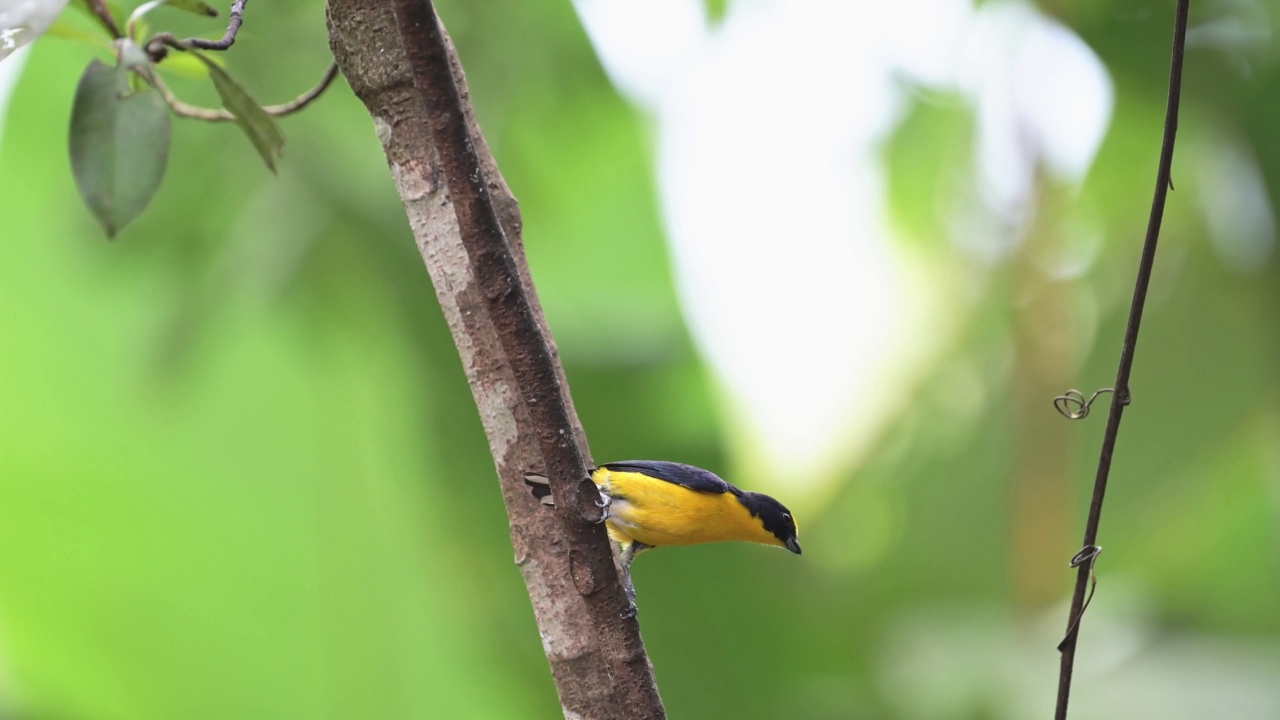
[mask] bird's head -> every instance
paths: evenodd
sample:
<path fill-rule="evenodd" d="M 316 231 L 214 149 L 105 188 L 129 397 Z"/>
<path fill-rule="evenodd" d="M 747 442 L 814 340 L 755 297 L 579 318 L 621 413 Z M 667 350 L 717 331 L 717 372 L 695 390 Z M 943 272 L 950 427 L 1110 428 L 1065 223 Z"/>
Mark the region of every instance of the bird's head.
<path fill-rule="evenodd" d="M 769 542 L 787 549 L 796 554 L 801 554 L 802 550 L 798 540 L 798 529 L 794 518 L 790 511 L 776 499 L 762 493 L 744 492 L 741 499 L 743 504 L 758 518 L 766 531 L 771 535 Z"/>

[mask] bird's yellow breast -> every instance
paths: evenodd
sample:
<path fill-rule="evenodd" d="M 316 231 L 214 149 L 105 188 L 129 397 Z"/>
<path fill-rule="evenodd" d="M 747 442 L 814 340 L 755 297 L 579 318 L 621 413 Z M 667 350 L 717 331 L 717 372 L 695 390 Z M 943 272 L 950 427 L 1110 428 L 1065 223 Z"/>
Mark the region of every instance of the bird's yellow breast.
<path fill-rule="evenodd" d="M 654 547 L 729 541 L 748 541 L 776 545 L 783 545 L 732 493 L 714 493 L 695 491 L 681 485 L 634 472 L 616 472 L 601 467 L 593 473 L 593 480 L 610 500 L 607 528 L 615 541 L 625 544 L 635 541 Z"/>

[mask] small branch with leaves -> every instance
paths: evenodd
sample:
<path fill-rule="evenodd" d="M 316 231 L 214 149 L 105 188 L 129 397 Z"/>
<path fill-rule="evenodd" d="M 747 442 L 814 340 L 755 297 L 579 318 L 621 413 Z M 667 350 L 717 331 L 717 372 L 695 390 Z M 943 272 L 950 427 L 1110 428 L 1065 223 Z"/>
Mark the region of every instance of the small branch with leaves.
<path fill-rule="evenodd" d="M 262 106 L 209 53 L 230 49 L 242 27 L 247 0 L 234 0 L 225 34 L 219 39 L 179 38 L 169 32 L 158 32 L 143 42 L 148 14 L 161 7 L 171 7 L 207 17 L 216 17 L 220 13 L 202 0 L 151 0 L 135 8 L 124 25 L 124 32 L 104 0 L 80 0 L 83 8 L 111 35 L 116 61 L 114 67 L 94 59 L 80 79 L 72 109 L 70 153 L 77 186 L 85 202 L 109 236 L 113 236 L 142 212 L 159 186 L 167 164 L 171 135 L 169 115 L 212 122 L 235 122 L 273 173 L 283 152 L 284 137 L 274 119 L 300 111 L 321 96 L 337 76 L 337 66 L 332 62 L 318 85 L 285 104 Z M 158 69 L 177 52 L 195 58 L 211 79 L 224 108 L 204 108 L 182 102 L 161 78 Z"/>

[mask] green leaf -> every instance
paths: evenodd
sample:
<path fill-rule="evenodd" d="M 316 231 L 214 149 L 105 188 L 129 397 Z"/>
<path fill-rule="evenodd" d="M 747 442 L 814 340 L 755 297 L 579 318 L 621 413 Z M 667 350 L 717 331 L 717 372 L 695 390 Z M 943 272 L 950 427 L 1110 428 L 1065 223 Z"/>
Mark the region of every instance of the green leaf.
<path fill-rule="evenodd" d="M 215 87 L 223 102 L 225 109 L 236 117 L 236 123 L 246 135 L 272 172 L 276 172 L 276 161 L 282 154 L 284 138 L 273 118 L 267 114 L 257 102 L 216 63 L 204 53 L 192 50 L 191 54 L 203 61 L 209 71 Z"/>
<path fill-rule="evenodd" d="M 72 167 L 80 194 L 109 237 L 113 237 L 145 208 L 158 188 L 167 164 L 170 141 L 170 125 L 168 108 L 157 91 L 149 87 L 131 92 L 127 69 L 122 66 L 111 67 L 95 59 L 83 73 L 77 88 L 72 111 L 69 141 Z"/>
<path fill-rule="evenodd" d="M 64 17 L 57 20 L 46 32 L 46 37 L 54 37 L 74 42 L 83 43 L 109 50 L 113 47 L 112 42 L 99 32 L 93 32 L 78 26 L 69 21 Z"/>

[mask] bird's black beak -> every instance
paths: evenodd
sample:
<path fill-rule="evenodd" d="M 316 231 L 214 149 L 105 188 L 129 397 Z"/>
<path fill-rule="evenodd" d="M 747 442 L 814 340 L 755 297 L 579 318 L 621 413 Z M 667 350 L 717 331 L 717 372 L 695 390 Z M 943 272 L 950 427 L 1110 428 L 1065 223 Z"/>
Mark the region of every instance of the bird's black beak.
<path fill-rule="evenodd" d="M 786 540 L 786 548 L 797 555 L 802 554 L 802 550 L 797 538 L 793 536 Z"/>

